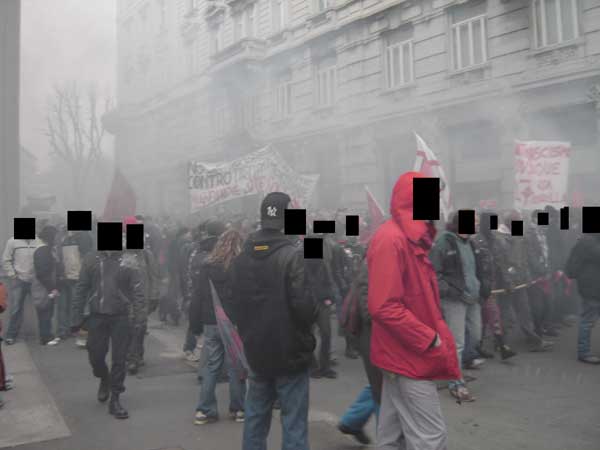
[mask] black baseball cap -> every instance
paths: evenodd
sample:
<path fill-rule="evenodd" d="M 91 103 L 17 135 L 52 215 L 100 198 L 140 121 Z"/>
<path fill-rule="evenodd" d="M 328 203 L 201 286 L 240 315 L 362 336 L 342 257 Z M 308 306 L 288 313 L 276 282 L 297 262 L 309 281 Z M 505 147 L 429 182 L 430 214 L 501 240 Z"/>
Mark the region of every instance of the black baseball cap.
<path fill-rule="evenodd" d="M 289 195 L 282 192 L 272 192 L 267 194 L 263 200 L 261 206 L 261 227 L 264 229 L 275 229 L 280 230 L 284 228 L 285 222 L 285 210 L 291 202 L 291 199 Z"/>

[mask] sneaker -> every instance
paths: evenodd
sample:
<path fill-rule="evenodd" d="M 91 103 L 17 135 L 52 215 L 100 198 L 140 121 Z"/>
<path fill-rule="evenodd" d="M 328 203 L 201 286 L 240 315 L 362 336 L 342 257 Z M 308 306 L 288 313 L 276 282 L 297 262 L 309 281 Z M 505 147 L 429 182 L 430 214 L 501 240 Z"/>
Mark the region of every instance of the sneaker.
<path fill-rule="evenodd" d="M 595 365 L 596 365 L 600 364 L 600 357 L 593 355 L 588 355 L 590 356 L 578 357 L 578 360 L 584 363 Z"/>
<path fill-rule="evenodd" d="M 529 350 L 531 351 L 529 352 L 542 352 L 551 351 L 553 348 L 554 343 L 549 341 L 542 341 Z"/>
<path fill-rule="evenodd" d="M 234 412 L 230 412 L 230 418 L 236 422 L 239 423 L 243 423 L 245 419 L 245 415 L 244 411 L 236 411 Z"/>
<path fill-rule="evenodd" d="M 15 340 L 11 338 L 7 338 L 3 341 L 8 345 L 13 345 L 15 342 Z"/>
<path fill-rule="evenodd" d="M 202 411 L 197 411 L 195 415 L 194 425 L 203 425 L 216 422 L 218 418 L 210 416 L 205 415 Z"/>
<path fill-rule="evenodd" d="M 545 336 L 552 337 L 559 337 L 559 333 L 557 330 L 552 328 L 548 328 L 543 331 L 543 335 Z"/>
<path fill-rule="evenodd" d="M 475 402 L 476 398 L 472 396 L 468 390 L 464 385 L 459 384 L 449 388 L 450 394 L 456 399 L 458 403 L 467 402 Z"/>
<path fill-rule="evenodd" d="M 54 346 L 58 345 L 61 341 L 61 338 L 59 337 L 57 337 L 48 342 L 47 343 L 46 345 L 50 346 Z"/>
<path fill-rule="evenodd" d="M 75 342 L 75 345 L 80 348 L 86 348 L 87 344 L 87 339 L 83 338 L 77 338 Z"/>
<path fill-rule="evenodd" d="M 359 430 L 353 430 L 349 428 L 341 423 L 338 423 L 338 429 L 342 434 L 350 435 L 356 439 L 360 443 L 364 445 L 368 445 L 371 443 L 371 439 L 366 434 L 363 429 Z"/>
<path fill-rule="evenodd" d="M 200 360 L 199 356 L 196 355 L 194 351 L 190 351 L 188 350 L 184 352 L 184 357 L 187 361 L 192 362 L 197 362 Z"/>
<path fill-rule="evenodd" d="M 465 364 L 465 369 L 471 369 L 469 370 L 479 369 L 486 361 L 485 359 L 481 358 L 476 358 L 472 360 Z"/>

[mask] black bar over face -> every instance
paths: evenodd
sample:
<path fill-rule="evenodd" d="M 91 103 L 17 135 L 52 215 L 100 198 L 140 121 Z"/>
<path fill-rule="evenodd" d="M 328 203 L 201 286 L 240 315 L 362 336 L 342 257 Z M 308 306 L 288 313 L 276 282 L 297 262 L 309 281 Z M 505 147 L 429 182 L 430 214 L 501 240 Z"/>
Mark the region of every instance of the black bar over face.
<path fill-rule="evenodd" d="M 67 231 L 92 231 L 92 211 L 67 211 Z"/>
<path fill-rule="evenodd" d="M 123 251 L 122 226 L 122 222 L 98 222 L 97 235 L 98 251 Z"/>
<path fill-rule="evenodd" d="M 588 207 L 584 206 L 582 209 L 582 233 L 600 233 L 600 207 L 596 206 L 592 206 Z"/>
<path fill-rule="evenodd" d="M 569 228 L 569 207 L 564 207 L 560 209 L 560 229 L 563 230 L 568 230 Z"/>
<path fill-rule="evenodd" d="M 440 178 L 413 178 L 413 220 L 440 220 Z"/>
<path fill-rule="evenodd" d="M 336 224 L 334 220 L 315 220 L 313 223 L 313 232 L 319 234 L 331 234 L 335 233 L 335 226 Z"/>
<path fill-rule="evenodd" d="M 537 215 L 537 225 L 544 226 L 550 225 L 549 224 L 549 213 L 547 212 L 538 212 Z"/>
<path fill-rule="evenodd" d="M 13 233 L 14 239 L 25 240 L 31 240 L 35 239 L 36 233 L 35 227 L 36 225 L 35 218 L 13 218 L 13 226 L 14 228 Z"/>
<path fill-rule="evenodd" d="M 475 234 L 475 210 L 458 210 L 458 234 L 469 235 Z"/>
<path fill-rule="evenodd" d="M 496 215 L 491 215 L 489 219 L 489 224 L 490 230 L 498 230 L 498 216 Z"/>
<path fill-rule="evenodd" d="M 129 250 L 142 250 L 144 247 L 144 228 L 143 224 L 127 224 L 126 229 L 126 248 Z"/>
<path fill-rule="evenodd" d="M 511 222 L 511 235 L 514 236 L 523 236 L 523 221 L 521 220 L 514 220 L 512 221 Z"/>
<path fill-rule="evenodd" d="M 323 238 L 304 238 L 304 259 L 323 259 Z"/>
<path fill-rule="evenodd" d="M 306 209 L 286 209 L 284 212 L 284 234 L 289 235 L 306 235 Z"/>
<path fill-rule="evenodd" d="M 346 228 L 345 232 L 346 236 L 359 236 L 359 216 L 357 215 L 347 215 L 346 218 Z"/>

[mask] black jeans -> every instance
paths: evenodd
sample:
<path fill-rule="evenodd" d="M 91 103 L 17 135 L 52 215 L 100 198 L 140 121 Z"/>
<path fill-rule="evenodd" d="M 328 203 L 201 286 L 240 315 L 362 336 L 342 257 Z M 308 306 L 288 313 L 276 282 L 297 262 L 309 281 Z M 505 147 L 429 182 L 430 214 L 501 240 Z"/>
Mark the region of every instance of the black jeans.
<path fill-rule="evenodd" d="M 316 325 L 319 330 L 320 341 L 318 363 L 319 370 L 325 371 L 330 369 L 331 359 L 330 353 L 331 349 L 331 312 L 330 307 L 322 303 L 319 307 Z M 313 361 L 315 359 L 313 355 Z"/>
<path fill-rule="evenodd" d="M 111 391 L 114 394 L 119 394 L 125 391 L 124 382 L 126 375 L 126 361 L 130 338 L 132 330 L 127 315 L 111 315 L 95 314 L 90 316 L 87 326 L 88 330 L 87 347 L 89 360 L 92 367 L 94 376 L 100 378 L 110 377 Z M 112 361 L 111 368 L 109 372 L 106 362 L 106 358 L 109 348 L 109 341 L 111 347 Z"/>
<path fill-rule="evenodd" d="M 535 331 L 538 335 L 542 336 L 544 329 L 548 327 L 551 313 L 551 305 L 552 299 L 551 294 L 546 294 L 539 284 L 535 284 L 528 288 L 528 298 Z"/>
<path fill-rule="evenodd" d="M 127 359 L 127 363 L 134 363 L 138 365 L 143 361 L 144 355 L 144 342 L 147 329 L 147 324 L 144 324 L 142 327 L 134 328 L 131 331 L 130 341 L 128 350 Z"/>

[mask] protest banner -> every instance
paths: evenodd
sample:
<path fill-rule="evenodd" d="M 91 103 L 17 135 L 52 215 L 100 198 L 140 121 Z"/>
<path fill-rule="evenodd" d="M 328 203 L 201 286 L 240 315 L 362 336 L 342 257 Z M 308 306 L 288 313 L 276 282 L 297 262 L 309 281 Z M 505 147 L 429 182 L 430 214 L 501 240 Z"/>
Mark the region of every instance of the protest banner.
<path fill-rule="evenodd" d="M 292 199 L 291 207 L 296 208 L 307 207 L 318 182 L 319 175 L 303 175 L 298 173 L 282 158 L 280 154 L 266 147 L 248 155 L 229 162 L 213 163 L 207 163 L 191 161 L 189 165 L 189 176 L 190 208 L 192 213 L 207 207 L 212 206 L 234 199 L 256 194 L 264 194 L 275 191 L 280 191 L 288 193 Z"/>
<path fill-rule="evenodd" d="M 543 209 L 547 204 L 559 208 L 567 204 L 568 179 L 570 155 L 572 150 L 569 142 L 540 141 L 517 141 L 514 154 L 515 158 L 515 176 L 514 207 L 519 210 Z"/>

